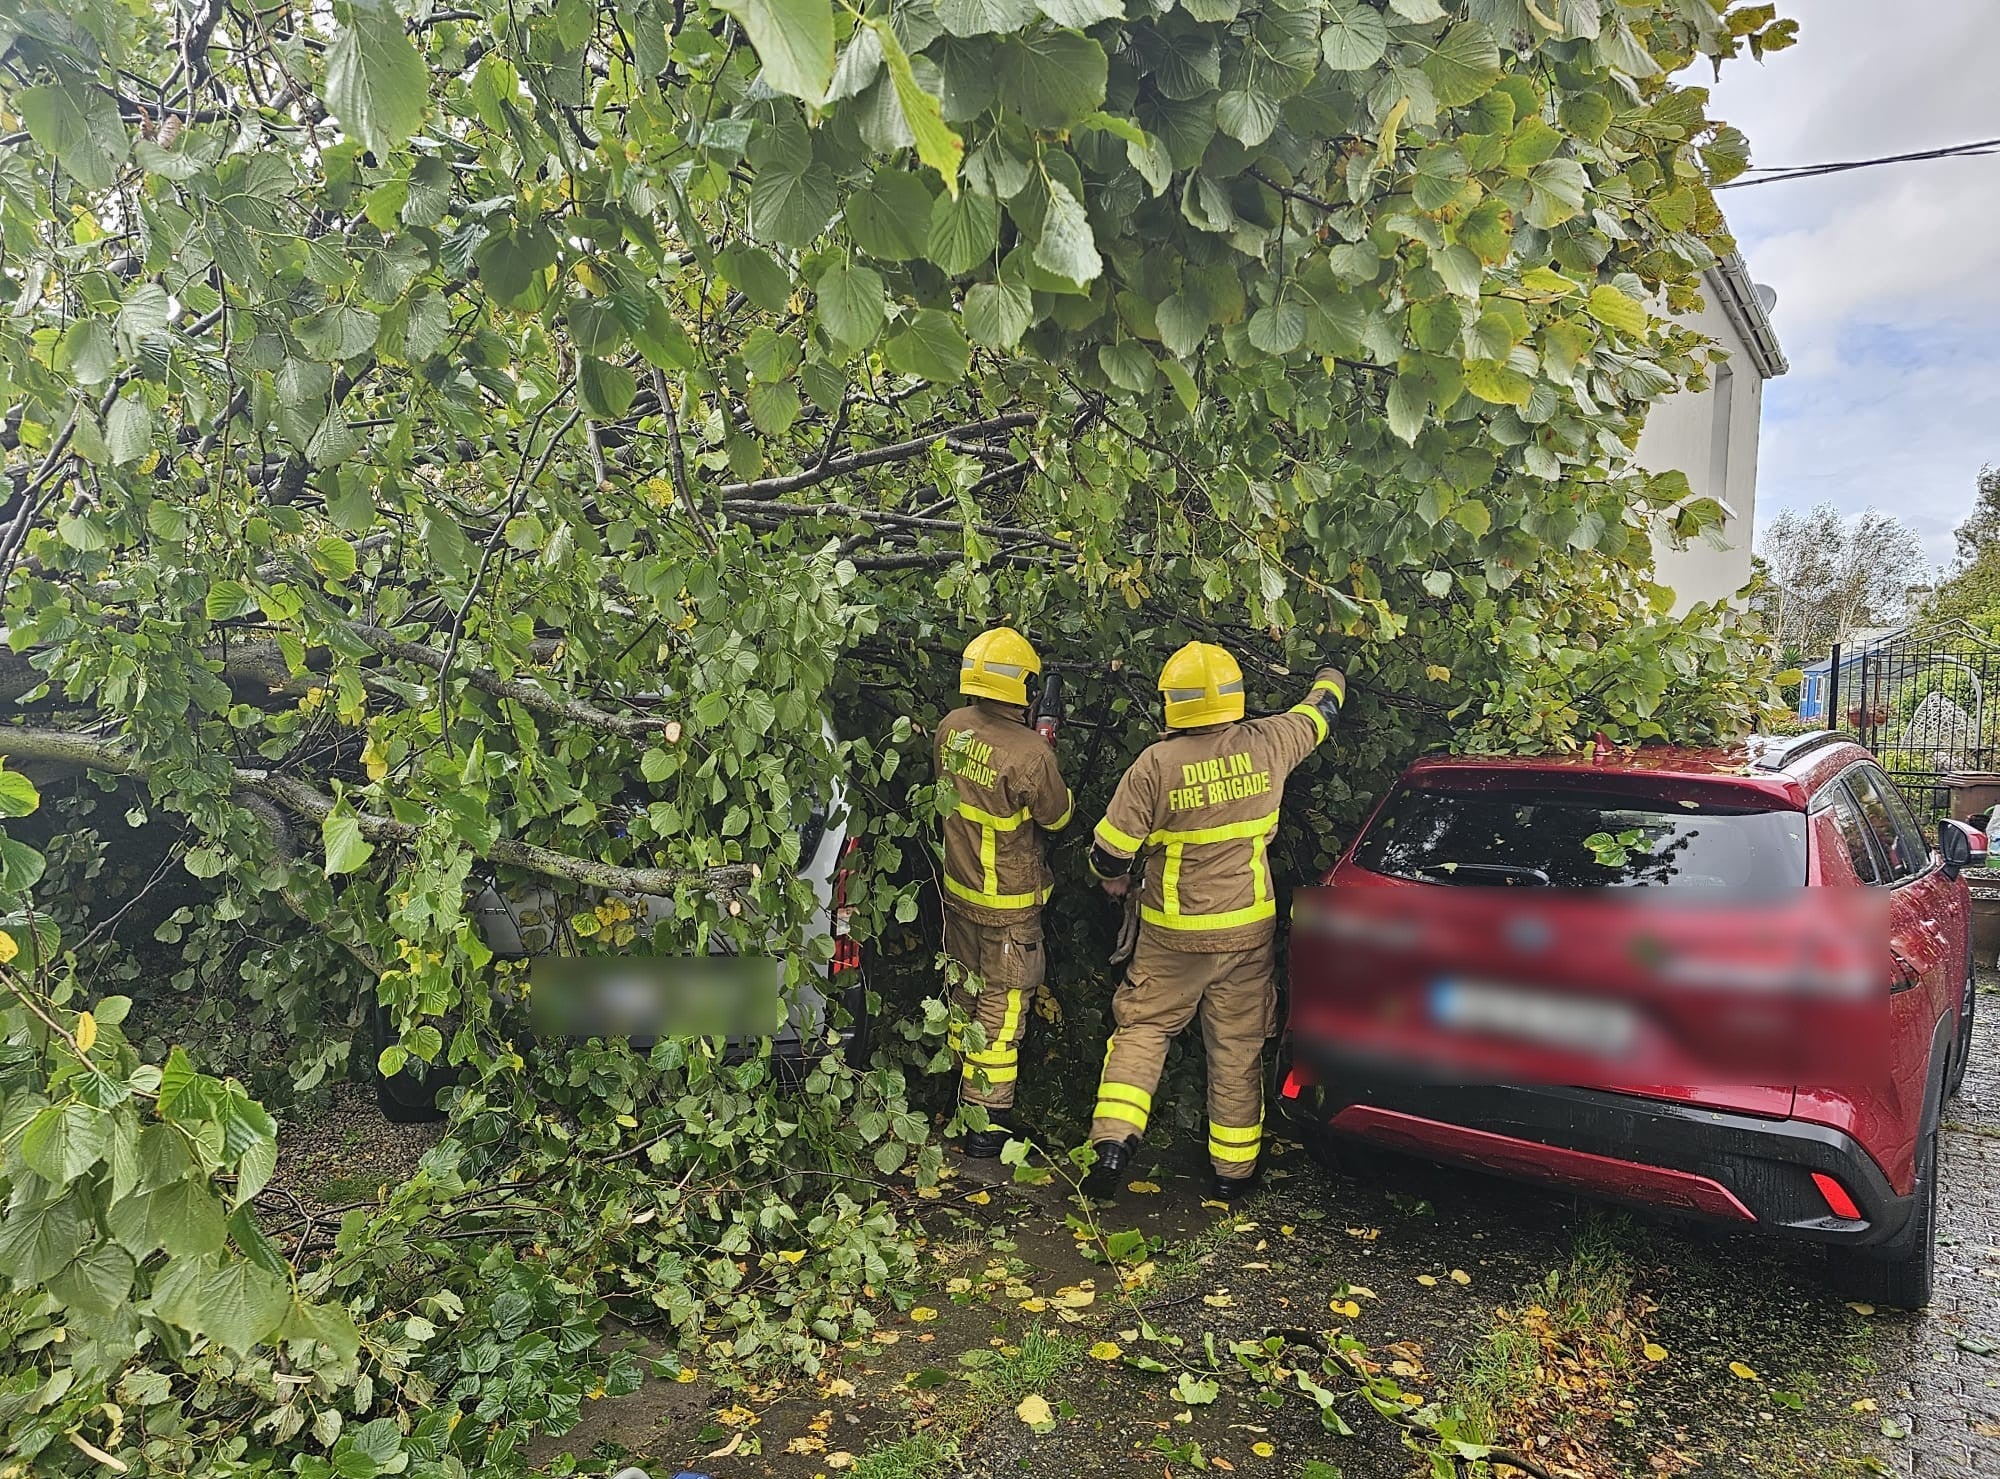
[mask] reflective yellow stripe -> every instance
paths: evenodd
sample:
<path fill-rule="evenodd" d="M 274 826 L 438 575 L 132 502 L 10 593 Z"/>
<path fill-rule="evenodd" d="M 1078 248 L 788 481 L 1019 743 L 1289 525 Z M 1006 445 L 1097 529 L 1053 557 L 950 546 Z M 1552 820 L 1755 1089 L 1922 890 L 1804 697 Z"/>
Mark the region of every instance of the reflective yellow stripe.
<path fill-rule="evenodd" d="M 1150 1112 L 1153 1096 L 1134 1086 L 1113 1081 L 1106 1081 L 1099 1086 L 1099 1103 L 1109 1100 L 1125 1102 L 1144 1112 Z"/>
<path fill-rule="evenodd" d="M 1252 840 L 1251 868 L 1253 877 L 1253 897 L 1259 904 L 1269 899 L 1268 870 L 1266 864 L 1266 850 L 1269 834 L 1260 834 Z"/>
<path fill-rule="evenodd" d="M 1107 1080 L 1100 1085 L 1093 1118 L 1114 1119 L 1131 1125 L 1143 1134 L 1149 1120 L 1152 1098 L 1150 1094 L 1134 1086 Z"/>
<path fill-rule="evenodd" d="M 1318 708 L 1308 703 L 1300 703 L 1292 707 L 1288 712 L 1305 715 L 1312 722 L 1315 732 L 1315 744 L 1323 742 L 1328 737 L 1329 729 L 1327 721 Z"/>
<path fill-rule="evenodd" d="M 1006 1004 L 1002 1023 L 997 1041 L 1001 1045 L 1007 1046 L 1010 1052 L 1021 1034 L 1021 1022 L 1023 993 L 1018 988 L 1009 988 L 1006 993 Z"/>
<path fill-rule="evenodd" d="M 1130 1125 L 1138 1132 L 1143 1133 L 1147 1126 L 1147 1112 L 1128 1107 L 1116 1101 L 1108 1101 L 1100 1099 L 1095 1107 L 1094 1118 L 1119 1121 Z"/>
<path fill-rule="evenodd" d="M 1018 812 L 1006 815 L 990 813 L 961 801 L 957 809 L 960 816 L 984 828 L 1002 831 L 1015 830 L 1031 817 L 1030 809 L 1024 807 Z"/>
<path fill-rule="evenodd" d="M 1279 813 L 1275 811 L 1263 816 L 1208 828 L 1179 830 L 1161 829 L 1150 834 L 1147 842 L 1174 845 L 1190 844 L 1195 845 L 1216 843 L 1253 838 L 1275 831 L 1279 821 Z"/>
<path fill-rule="evenodd" d="M 1275 900 L 1268 900 L 1231 911 L 1202 915 L 1170 913 L 1142 904 L 1141 915 L 1143 921 L 1163 928 L 1184 931 L 1223 930 L 1276 917 Z"/>
<path fill-rule="evenodd" d="M 1018 1050 L 1011 1048 L 973 1051 L 964 1054 L 968 1063 L 975 1063 L 985 1067 L 1002 1067 L 1018 1062 Z"/>
<path fill-rule="evenodd" d="M 1100 820 L 1093 832 L 1095 841 L 1121 856 L 1130 856 L 1138 851 L 1144 844 L 1143 839 L 1124 833 L 1107 818 Z"/>
<path fill-rule="evenodd" d="M 1324 689 L 1334 692 L 1337 705 L 1344 705 L 1346 686 L 1344 678 L 1338 679 L 1329 679 L 1317 680 L 1309 691 L 1315 692 Z"/>
<path fill-rule="evenodd" d="M 969 1055 L 962 1072 L 963 1080 L 976 1083 L 982 1080 L 989 1084 L 1013 1082 L 1018 1079 L 1018 1067 L 974 1063 Z"/>
<path fill-rule="evenodd" d="M 1211 1143 L 1221 1143 L 1229 1145 L 1254 1145 L 1260 1143 L 1263 1129 L 1261 1122 L 1250 1126 L 1226 1126 L 1209 1121 L 1208 1132 Z"/>
<path fill-rule="evenodd" d="M 973 889 L 947 874 L 945 878 L 946 890 L 954 896 L 973 904 L 995 909 L 1028 909 L 1042 904 L 1049 896 L 1049 890 L 1044 888 L 1028 893 L 1002 895 Z"/>
<path fill-rule="evenodd" d="M 1177 841 L 1167 844 L 1162 875 L 1162 888 L 1164 912 L 1176 915 L 1180 914 L 1178 887 L 1184 845 Z"/>
<path fill-rule="evenodd" d="M 1074 799 L 1073 792 L 1066 792 L 1066 805 L 1060 817 L 1045 830 L 1052 832 L 1059 831 L 1067 827 L 1073 818 L 1074 808 Z"/>
<path fill-rule="evenodd" d="M 1255 1144 L 1238 1147 L 1219 1143 L 1211 1137 L 1209 1144 L 1209 1154 L 1213 1160 L 1234 1163 L 1254 1162 L 1259 1156 L 1259 1147 Z"/>

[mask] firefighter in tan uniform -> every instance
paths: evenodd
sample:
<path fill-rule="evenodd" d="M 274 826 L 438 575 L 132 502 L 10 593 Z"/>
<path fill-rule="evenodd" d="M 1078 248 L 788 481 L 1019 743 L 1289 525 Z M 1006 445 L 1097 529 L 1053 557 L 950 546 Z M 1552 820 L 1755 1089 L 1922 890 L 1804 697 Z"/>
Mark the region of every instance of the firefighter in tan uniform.
<path fill-rule="evenodd" d="M 1020 633 L 1002 626 L 973 638 L 962 659 L 960 691 L 972 701 L 944 717 L 936 731 L 937 774 L 953 782 L 958 801 L 944 823 L 945 950 L 974 978 L 959 989 L 958 1003 L 984 1030 L 985 1046 L 965 1050 L 954 1027 L 952 1045 L 962 1053 L 962 1099 L 987 1109 L 992 1128 L 967 1134 L 966 1154 L 987 1159 L 999 1155 L 1008 1137 L 1027 1011 L 1045 975 L 1041 912 L 1053 881 L 1041 838 L 1068 825 L 1074 801 L 1059 772 L 1053 746 L 1028 725 L 1027 678 L 1042 671 L 1037 652 Z"/>
<path fill-rule="evenodd" d="M 1345 697 L 1345 677 L 1335 668 L 1321 668 L 1304 700 L 1283 714 L 1246 722 L 1241 670 L 1222 647 L 1191 642 L 1171 656 L 1160 676 L 1168 735 L 1145 751 L 1125 774 L 1094 836 L 1091 868 L 1114 897 L 1126 894 L 1134 856 L 1145 851 L 1137 945 L 1113 1004 L 1114 1031 L 1108 1045 L 1090 1134 L 1098 1160 L 1083 1189 L 1097 1199 L 1114 1195 L 1146 1126 L 1169 1042 L 1200 1012 L 1207 1060 L 1208 1144 L 1218 1197 L 1232 1201 L 1254 1185 L 1262 1136 L 1262 1045 L 1275 1028 L 1274 950 L 1276 909 L 1267 854 L 1288 775 L 1325 739 Z"/>

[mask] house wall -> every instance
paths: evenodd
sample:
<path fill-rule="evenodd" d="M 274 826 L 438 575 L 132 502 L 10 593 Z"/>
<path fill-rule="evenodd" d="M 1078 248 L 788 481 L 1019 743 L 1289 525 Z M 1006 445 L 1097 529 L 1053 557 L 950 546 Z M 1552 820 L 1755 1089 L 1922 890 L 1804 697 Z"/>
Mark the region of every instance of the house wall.
<path fill-rule="evenodd" d="M 1654 539 L 1658 579 L 1675 591 L 1677 614 L 1696 604 L 1730 598 L 1750 578 L 1763 380 L 1742 337 L 1720 305 L 1719 290 L 1711 281 L 1704 309 L 1682 320 L 1707 335 L 1728 352 L 1726 371 L 1718 368 L 1707 391 L 1681 393 L 1654 406 L 1638 446 L 1638 461 L 1650 471 L 1682 470 L 1696 497 L 1716 497 L 1734 511 L 1720 531 L 1721 549 L 1699 537 L 1677 550 L 1664 532 Z"/>

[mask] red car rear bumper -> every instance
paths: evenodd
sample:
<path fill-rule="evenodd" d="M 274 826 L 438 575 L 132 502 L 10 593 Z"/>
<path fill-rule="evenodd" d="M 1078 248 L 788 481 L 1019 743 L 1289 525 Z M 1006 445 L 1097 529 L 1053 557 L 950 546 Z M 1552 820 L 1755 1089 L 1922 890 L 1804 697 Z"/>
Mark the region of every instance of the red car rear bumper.
<path fill-rule="evenodd" d="M 1854 1138 L 1833 1128 L 1793 1119 L 1764 1118 L 1597 1090 L 1561 1087 L 1421 1082 L 1384 1074 L 1379 1064 L 1354 1061 L 1336 1050 L 1287 1040 L 1281 1063 L 1280 1113 L 1304 1131 L 1324 1131 L 1400 1151 L 1649 1208 L 1793 1238 L 1857 1245 L 1887 1243 L 1904 1227 L 1915 1200 L 1896 1194 L 1878 1164 Z M 1836 1190 L 1830 1194 L 1815 1177 L 1830 1179 Z M 1837 1204 L 1859 1216 L 1837 1215 Z"/>

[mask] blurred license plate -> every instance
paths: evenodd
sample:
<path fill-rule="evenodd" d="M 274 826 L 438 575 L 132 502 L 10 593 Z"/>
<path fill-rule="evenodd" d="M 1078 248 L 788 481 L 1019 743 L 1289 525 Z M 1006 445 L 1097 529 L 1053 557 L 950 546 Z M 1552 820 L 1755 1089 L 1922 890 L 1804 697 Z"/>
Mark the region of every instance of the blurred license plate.
<path fill-rule="evenodd" d="M 1615 1057 L 1630 1050 L 1636 1033 L 1636 1016 L 1629 1004 L 1588 999 L 1463 978 L 1444 978 L 1435 982 L 1430 993 L 1431 1017 L 1438 1026 L 1457 1032 L 1503 1037 L 1544 1046 Z"/>

